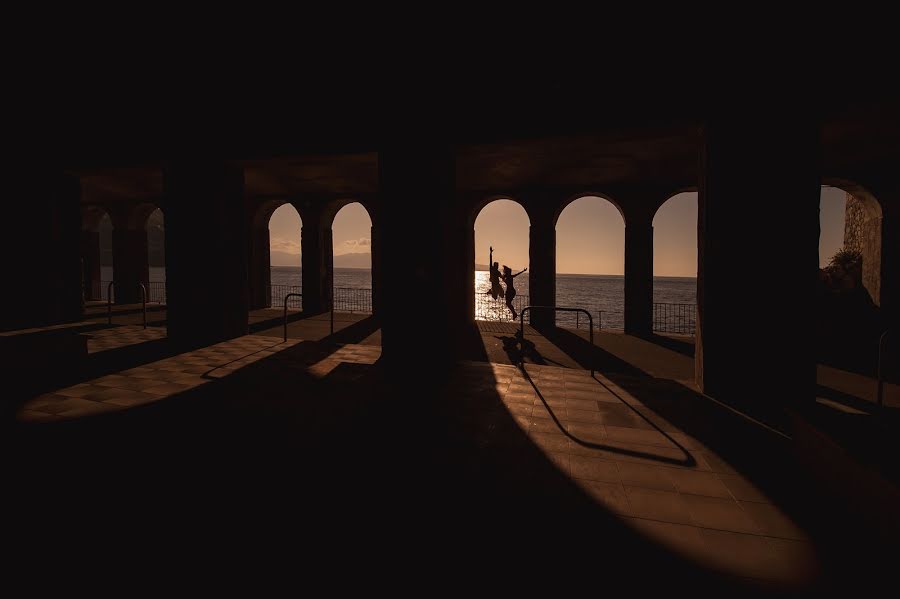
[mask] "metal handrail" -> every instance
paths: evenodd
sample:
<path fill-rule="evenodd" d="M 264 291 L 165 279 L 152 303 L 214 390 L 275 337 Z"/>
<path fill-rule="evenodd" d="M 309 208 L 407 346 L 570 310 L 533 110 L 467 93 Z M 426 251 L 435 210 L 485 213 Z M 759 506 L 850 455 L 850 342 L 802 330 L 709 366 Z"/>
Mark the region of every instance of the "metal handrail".
<path fill-rule="evenodd" d="M 598 330 L 602 330 L 602 316 L 603 310 L 598 310 Z M 576 329 L 580 330 L 580 324 L 579 319 L 580 315 L 580 311 L 576 313 Z"/>
<path fill-rule="evenodd" d="M 146 308 L 147 292 L 143 283 L 139 282 L 138 285 L 140 287 L 142 300 L 143 328 L 147 329 L 147 317 Z M 110 281 L 107 288 L 107 300 L 108 320 L 108 324 L 112 325 L 112 296 L 111 291 L 116 281 Z"/>
<path fill-rule="evenodd" d="M 884 331 L 879 339 L 877 369 L 877 403 L 880 408 L 883 408 L 884 392 L 884 380 L 883 357 L 886 341 L 889 331 Z"/>
<path fill-rule="evenodd" d="M 524 368 L 524 315 L 528 310 L 535 309 L 548 309 L 556 311 L 573 312 L 579 313 L 583 312 L 588 316 L 590 329 L 590 343 L 594 347 L 594 338 L 593 319 L 591 314 L 588 310 L 581 308 L 550 306 L 534 306 L 530 305 L 523 308 L 519 315 L 520 319 L 520 338 L 523 343 L 523 350 L 520 354 L 520 363 Z M 595 370 L 592 365 L 591 371 L 591 375 L 594 375 Z"/>
<path fill-rule="evenodd" d="M 287 308 L 288 310 L 287 300 L 291 297 L 298 297 L 302 298 L 302 293 L 290 293 L 284 296 L 283 303 L 283 338 L 285 343 L 287 340 Z"/>

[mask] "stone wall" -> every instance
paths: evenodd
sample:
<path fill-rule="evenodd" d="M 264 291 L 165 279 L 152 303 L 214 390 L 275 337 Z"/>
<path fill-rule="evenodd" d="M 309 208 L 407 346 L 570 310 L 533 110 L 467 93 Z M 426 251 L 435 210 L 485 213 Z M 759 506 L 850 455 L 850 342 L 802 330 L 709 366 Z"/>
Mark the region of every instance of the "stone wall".
<path fill-rule="evenodd" d="M 845 217 L 844 249 L 859 251 L 862 256 L 862 280 L 863 286 L 868 292 L 875 305 L 881 306 L 881 253 L 882 219 L 877 206 L 866 205 L 873 200 L 861 200 L 847 193 Z"/>

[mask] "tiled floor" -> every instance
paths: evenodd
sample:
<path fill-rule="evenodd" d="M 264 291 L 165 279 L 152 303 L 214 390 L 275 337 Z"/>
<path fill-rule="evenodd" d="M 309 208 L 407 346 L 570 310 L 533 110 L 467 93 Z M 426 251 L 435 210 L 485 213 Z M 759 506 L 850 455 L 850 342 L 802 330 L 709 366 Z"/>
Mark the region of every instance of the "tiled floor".
<path fill-rule="evenodd" d="M 791 517 L 772 490 L 790 493 L 792 482 L 749 473 L 727 452 L 731 434 L 690 390 L 661 379 L 595 374 L 585 370 L 530 364 L 523 370 L 511 365 L 464 361 L 447 382 L 421 389 L 423 406 L 442 405 L 439 421 L 448 423 L 451 439 L 461 439 L 464 452 L 474 451 L 472 479 L 467 474 L 453 485 L 476 487 L 496 484 L 497 475 L 509 477 L 511 488 L 536 496 L 556 497 L 561 485 L 574 489 L 590 509 L 624 525 L 631 534 L 699 567 L 747 582 L 795 586 L 818 582 L 826 572 L 812 532 Z M 162 402 L 171 410 L 153 422 L 167 425 L 178 416 L 177 407 L 195 391 L 245 405 L 237 422 L 258 421 L 259 412 L 281 423 L 301 422 L 311 427 L 303 431 L 324 430 L 322 444 L 310 450 L 316 461 L 351 482 L 365 470 L 359 449 L 378 454 L 380 443 L 398 443 L 404 449 L 390 460 L 375 458 L 379 478 L 396 471 L 409 487 L 418 482 L 408 467 L 435 469 L 427 459 L 429 443 L 447 443 L 432 425 L 419 423 L 415 402 L 402 404 L 395 413 L 380 407 L 368 413 L 364 399 L 378 383 L 371 366 L 380 358 L 380 347 L 368 345 L 329 345 L 257 335 L 250 335 L 69 386 L 31 399 L 18 412 L 18 420 L 36 430 L 46 421 L 91 422 L 97 414 L 129 414 L 131 408 Z M 82 429 L 107 434 L 122 424 L 112 420 L 108 426 Z M 349 462 L 324 457 L 341 449 L 351 454 Z M 194 402 L 192 417 L 202 421 L 207 406 Z M 363 439 L 353 424 L 353 409 L 362 414 Z M 109 337 L 144 334 L 120 326 Z M 322 410 L 336 402 L 346 405 L 328 417 Z M 764 453 L 758 460 L 764 472 L 768 467 Z M 288 428 L 290 439 L 305 434 Z M 747 442 L 735 437 L 731 446 Z"/>
<path fill-rule="evenodd" d="M 149 327 L 145 328 L 139 325 L 121 325 L 82 334 L 89 338 L 87 346 L 89 354 L 120 348 L 145 342 L 164 339 L 167 333 L 165 327 Z"/>
<path fill-rule="evenodd" d="M 702 442 L 663 422 L 659 415 L 628 392 L 600 374 L 593 378 L 587 371 L 527 365 L 527 377 L 513 366 L 493 365 L 488 370 L 472 365 L 465 385 L 472 386 L 478 380 L 493 385 L 517 425 L 542 452 L 600 505 L 621 517 L 637 531 L 676 552 L 729 575 L 798 584 L 814 579 L 821 571 L 815 551 L 805 532 L 777 507 L 755 485 Z"/>

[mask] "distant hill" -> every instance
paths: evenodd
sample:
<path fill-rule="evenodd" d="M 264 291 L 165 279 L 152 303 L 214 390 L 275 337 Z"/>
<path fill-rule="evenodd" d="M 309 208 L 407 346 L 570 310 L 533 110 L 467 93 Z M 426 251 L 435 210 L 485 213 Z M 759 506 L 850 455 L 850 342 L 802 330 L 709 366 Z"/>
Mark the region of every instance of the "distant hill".
<path fill-rule="evenodd" d="M 367 252 L 365 253 L 351 253 L 333 256 L 333 264 L 335 268 L 358 268 L 367 269 L 371 268 L 371 254 Z"/>
<path fill-rule="evenodd" d="M 371 254 L 367 252 L 364 253 L 352 253 L 334 256 L 333 261 L 334 268 L 346 268 L 371 269 Z M 301 264 L 301 257 L 297 255 L 289 254 L 282 252 L 272 251 L 270 254 L 270 263 L 274 266 L 282 266 L 280 265 L 299 267 Z"/>
<path fill-rule="evenodd" d="M 488 271 L 490 270 L 489 265 L 476 263 L 475 266 L 475 270 L 478 271 Z"/>

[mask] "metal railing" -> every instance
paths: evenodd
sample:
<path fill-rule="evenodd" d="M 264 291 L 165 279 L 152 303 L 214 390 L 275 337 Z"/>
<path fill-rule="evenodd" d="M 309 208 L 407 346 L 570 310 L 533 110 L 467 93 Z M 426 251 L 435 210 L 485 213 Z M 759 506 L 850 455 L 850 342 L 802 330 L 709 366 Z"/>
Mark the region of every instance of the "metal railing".
<path fill-rule="evenodd" d="M 483 293 L 477 293 L 475 297 L 475 320 L 506 322 L 514 322 L 511 313 L 506 305 L 505 299 L 501 297 L 495 298 Z M 515 296 L 512 303 L 517 312 L 521 313 L 528 304 L 529 296 L 526 294 Z"/>
<path fill-rule="evenodd" d="M 166 281 L 149 281 L 148 298 L 148 302 L 164 305 L 167 303 L 166 286 Z"/>
<path fill-rule="evenodd" d="M 525 313 L 531 310 L 536 309 L 552 310 L 555 312 L 572 312 L 585 313 L 588 317 L 589 321 L 590 341 L 591 346 L 594 346 L 594 335 L 593 318 L 591 314 L 588 310 L 581 308 L 550 306 L 534 306 L 528 305 L 523 308 L 519 315 L 520 325 L 520 341 L 523 345 L 522 351 L 520 353 L 520 363 L 524 366 L 524 319 Z M 592 365 L 591 372 L 592 377 L 594 374 L 594 369 Z"/>
<path fill-rule="evenodd" d="M 141 291 L 143 322 L 143 328 L 147 329 L 147 313 L 146 309 L 147 297 L 147 292 L 145 286 L 141 283 L 137 283 Z M 108 324 L 112 325 L 112 289 L 115 283 L 114 281 L 109 281 L 107 288 L 107 302 Z"/>
<path fill-rule="evenodd" d="M 373 313 L 372 288 L 357 288 L 335 287 L 332 293 L 332 305 L 337 312 L 359 313 Z M 302 298 L 302 286 L 274 284 L 270 286 L 271 308 L 284 307 L 284 303 L 289 296 L 293 298 Z M 295 299 L 287 307 L 294 308 L 302 308 L 302 304 Z"/>
<path fill-rule="evenodd" d="M 270 287 L 270 306 L 274 308 L 277 307 L 284 307 L 287 296 L 298 296 L 302 297 L 302 287 L 293 285 L 273 284 Z M 302 308 L 301 302 L 295 301 L 288 307 L 295 308 Z"/>
<path fill-rule="evenodd" d="M 283 336 L 285 343 L 287 340 L 287 321 L 288 299 L 291 297 L 298 297 L 302 299 L 302 293 L 288 293 L 283 299 Z"/>
<path fill-rule="evenodd" d="M 335 310 L 343 312 L 356 313 L 372 313 L 372 289 L 368 288 L 349 288 L 335 287 L 333 290 L 333 305 Z"/>
<path fill-rule="evenodd" d="M 658 303 L 653 303 L 652 328 L 653 332 L 659 332 L 688 335 L 696 335 L 696 317 L 697 309 L 696 304 L 666 303 Z"/>

